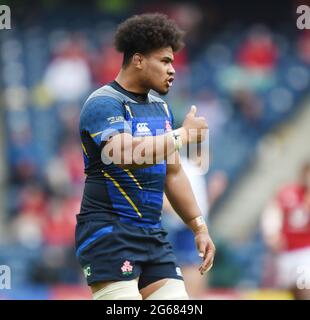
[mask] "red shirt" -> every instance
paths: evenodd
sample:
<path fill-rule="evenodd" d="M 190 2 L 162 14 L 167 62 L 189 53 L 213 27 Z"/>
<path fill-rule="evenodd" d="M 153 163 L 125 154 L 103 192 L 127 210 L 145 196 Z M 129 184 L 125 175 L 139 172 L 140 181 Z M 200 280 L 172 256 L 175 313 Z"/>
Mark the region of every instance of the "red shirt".
<path fill-rule="evenodd" d="M 303 248 L 310 246 L 310 210 L 306 210 L 303 204 L 304 200 L 305 192 L 305 188 L 299 185 L 290 185 L 283 188 L 277 195 L 276 200 L 281 209 L 283 213 L 282 234 L 284 238 L 286 245 L 286 250 L 293 250 Z"/>

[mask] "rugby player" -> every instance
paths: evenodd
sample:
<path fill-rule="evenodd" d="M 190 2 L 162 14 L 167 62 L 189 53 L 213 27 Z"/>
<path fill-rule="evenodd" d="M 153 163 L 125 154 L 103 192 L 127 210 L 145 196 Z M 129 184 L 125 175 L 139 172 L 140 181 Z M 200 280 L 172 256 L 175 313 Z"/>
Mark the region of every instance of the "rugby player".
<path fill-rule="evenodd" d="M 76 237 L 77 256 L 93 294 L 94 299 L 102 300 L 135 299 L 188 299 L 183 279 L 170 243 L 166 238 L 167 232 L 161 227 L 161 215 L 164 191 L 175 210 L 189 228 L 193 231 L 198 252 L 202 259 L 198 272 L 202 274 L 212 267 L 215 249 L 202 214 L 197 204 L 187 177 L 180 164 L 178 150 L 190 143 L 198 143 L 204 140 L 207 124 L 205 118 L 196 116 L 196 107 L 192 106 L 181 127 L 173 130 L 173 115 L 170 108 L 164 100 L 150 93 L 151 89 L 161 95 L 167 94 L 174 80 L 175 72 L 173 67 L 174 53 L 183 47 L 183 33 L 174 22 L 164 15 L 156 13 L 138 15 L 131 17 L 119 25 L 115 35 L 115 45 L 117 50 L 123 53 L 123 64 L 115 80 L 103 86 L 91 94 L 83 107 L 80 117 L 80 130 L 85 164 L 86 182 L 80 212 L 77 216 Z"/>

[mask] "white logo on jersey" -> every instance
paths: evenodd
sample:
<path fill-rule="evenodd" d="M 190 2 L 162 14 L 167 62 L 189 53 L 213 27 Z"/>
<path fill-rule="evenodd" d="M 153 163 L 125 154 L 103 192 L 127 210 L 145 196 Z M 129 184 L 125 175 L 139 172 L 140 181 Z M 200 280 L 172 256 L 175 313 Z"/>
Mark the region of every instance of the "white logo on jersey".
<path fill-rule="evenodd" d="M 142 135 L 151 135 L 151 132 L 149 128 L 148 127 L 148 123 L 138 123 L 137 126 L 137 132 L 135 133 Z"/>
<path fill-rule="evenodd" d="M 176 273 L 178 276 L 182 276 L 182 273 L 180 267 L 176 267 Z"/>

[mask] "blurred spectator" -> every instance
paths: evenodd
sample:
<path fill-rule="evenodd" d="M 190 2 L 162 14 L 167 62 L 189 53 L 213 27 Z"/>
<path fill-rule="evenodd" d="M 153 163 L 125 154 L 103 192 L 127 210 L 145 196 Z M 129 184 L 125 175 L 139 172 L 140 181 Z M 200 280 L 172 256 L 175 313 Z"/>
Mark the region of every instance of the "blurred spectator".
<path fill-rule="evenodd" d="M 196 103 L 198 110 L 199 116 L 204 116 L 206 119 L 208 124 L 210 135 L 213 137 L 217 136 L 223 130 L 225 125 L 229 119 L 229 116 L 227 112 L 225 112 L 224 108 L 215 92 L 214 92 L 205 88 L 198 92 L 196 96 L 197 98 Z"/>
<path fill-rule="evenodd" d="M 45 192 L 43 191 L 43 187 L 37 184 L 30 184 L 30 183 L 20 192 L 20 214 L 40 217 L 44 217 L 47 213 L 47 196 Z"/>
<path fill-rule="evenodd" d="M 81 189 L 81 183 L 83 182 L 85 175 L 84 177 L 83 159 L 80 151 L 80 147 L 74 139 L 68 137 L 63 143 L 60 147 L 59 154 L 50 160 L 45 171 L 48 184 L 54 194 L 61 195 L 71 195 L 78 194 Z"/>
<path fill-rule="evenodd" d="M 99 53 L 95 57 L 92 68 L 96 85 L 97 86 L 101 86 L 109 82 L 116 77 L 122 64 L 122 55 L 114 49 L 116 48 L 110 44 L 104 44 L 101 49 Z"/>
<path fill-rule="evenodd" d="M 54 246 L 50 245 L 45 247 L 41 259 L 36 262 L 32 266 L 29 277 L 33 283 L 38 284 L 52 285 L 68 283 L 78 283 L 80 276 L 80 274 L 73 250 L 69 247 L 63 246 Z"/>
<path fill-rule="evenodd" d="M 226 191 L 228 184 L 228 178 L 224 171 L 216 171 L 212 173 L 208 179 L 208 193 L 209 205 L 210 209 L 211 209 L 224 193 Z"/>
<path fill-rule="evenodd" d="M 246 41 L 242 44 L 238 53 L 238 61 L 241 66 L 248 69 L 257 70 L 261 70 L 266 71 L 274 69 L 276 65 L 278 56 L 278 51 L 277 47 L 273 41 L 271 35 L 265 27 L 257 26 L 251 30 Z"/>
<path fill-rule="evenodd" d="M 81 187 L 81 183 L 83 182 L 85 177 L 84 172 L 84 167 L 83 160 L 79 144 L 78 144 L 70 139 L 68 139 L 63 145 L 61 149 L 61 153 L 60 155 L 63 160 L 66 172 L 69 174 L 70 181 L 71 187 Z"/>
<path fill-rule="evenodd" d="M 310 262 L 310 162 L 302 166 L 299 183 L 283 186 L 275 197 L 263 212 L 262 221 L 262 230 L 265 242 L 273 254 L 275 261 L 275 277 L 276 285 L 281 288 L 290 289 L 296 299 L 310 299 L 310 291 L 308 287 L 309 279 L 309 275 L 306 270 L 300 270 L 303 268 L 309 268 Z M 299 272 L 307 272 L 304 274 Z"/>
<path fill-rule="evenodd" d="M 298 54 L 299 56 L 305 63 L 310 64 L 310 30 L 305 30 L 299 34 L 301 35 L 300 36 L 297 43 Z"/>
<path fill-rule="evenodd" d="M 244 119 L 249 123 L 253 124 L 257 124 L 261 118 L 263 113 L 263 105 L 261 100 L 259 96 L 253 92 L 249 90 L 244 90 L 240 89 L 235 91 L 232 96 L 232 100 L 235 113 L 235 117 L 240 118 L 240 116 Z"/>
<path fill-rule="evenodd" d="M 15 166 L 12 166 L 12 172 L 10 178 L 11 183 L 14 184 L 19 185 L 23 185 L 31 181 L 34 181 L 36 177 L 38 172 L 38 168 L 34 162 L 34 160 L 24 156 L 24 158 L 20 154 L 19 157 L 16 157 L 16 162 Z"/>
<path fill-rule="evenodd" d="M 84 39 L 80 37 L 73 37 L 60 43 L 57 54 L 47 67 L 44 79 L 44 84 L 56 101 L 65 102 L 78 101 L 88 93 L 91 87 L 91 75 L 88 63 L 87 55 L 84 46 Z"/>
<path fill-rule="evenodd" d="M 45 244 L 49 245 L 58 246 L 72 246 L 74 239 L 74 232 L 76 220 L 75 217 L 75 213 L 78 213 L 80 208 L 80 198 L 68 197 L 64 199 L 60 198 L 55 198 L 50 201 L 50 207 L 49 214 L 44 221 L 42 228 L 43 239 Z"/>

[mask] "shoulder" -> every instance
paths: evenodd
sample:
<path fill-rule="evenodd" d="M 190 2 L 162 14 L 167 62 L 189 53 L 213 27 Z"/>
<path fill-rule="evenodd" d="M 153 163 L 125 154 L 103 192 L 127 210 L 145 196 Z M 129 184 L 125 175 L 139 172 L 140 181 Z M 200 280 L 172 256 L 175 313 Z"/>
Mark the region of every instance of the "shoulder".
<path fill-rule="evenodd" d="M 81 114 L 89 112 L 96 108 L 96 109 L 100 107 L 100 109 L 105 109 L 103 108 L 108 107 L 110 108 L 114 106 L 115 107 L 122 107 L 122 102 L 119 101 L 111 97 L 107 96 L 96 96 L 98 97 L 93 97 L 85 102 L 82 109 Z"/>
<path fill-rule="evenodd" d="M 123 101 L 110 94 L 104 90 L 102 90 L 102 87 L 91 94 L 88 98 L 84 104 L 80 114 L 80 129 L 85 128 L 93 127 L 96 123 L 100 123 L 110 117 L 115 115 L 124 116 Z"/>
<path fill-rule="evenodd" d="M 93 113 L 94 111 L 98 112 L 102 112 L 113 109 L 114 108 L 118 109 L 122 109 L 123 102 L 122 99 L 118 98 L 107 90 L 105 90 L 105 86 L 101 88 L 100 88 L 92 93 L 87 99 L 85 102 L 81 111 L 81 118 L 85 116 L 90 113 Z"/>
<path fill-rule="evenodd" d="M 86 107 L 90 107 L 93 105 L 103 104 L 107 104 L 122 105 L 122 104 L 124 100 L 121 94 L 118 93 L 118 92 L 108 85 L 106 85 L 96 90 L 92 93 L 90 94 L 85 103 L 83 108 Z"/>
<path fill-rule="evenodd" d="M 92 93 L 90 95 L 86 101 L 87 103 L 89 100 L 93 100 L 95 98 L 110 98 L 120 102 L 121 103 L 127 99 L 127 97 L 122 93 L 114 89 L 111 85 L 107 84 L 108 85 L 105 85 L 96 90 Z"/>

